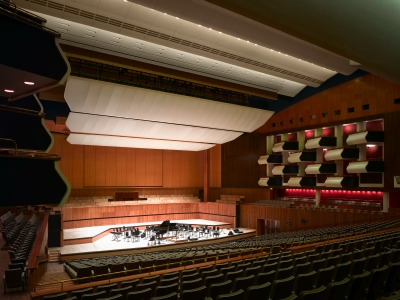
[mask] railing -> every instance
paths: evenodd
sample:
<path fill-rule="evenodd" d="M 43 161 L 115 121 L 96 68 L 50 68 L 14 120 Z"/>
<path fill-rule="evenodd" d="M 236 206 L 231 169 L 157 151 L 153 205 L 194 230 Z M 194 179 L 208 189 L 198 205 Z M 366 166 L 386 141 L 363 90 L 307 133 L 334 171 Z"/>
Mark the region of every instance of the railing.
<path fill-rule="evenodd" d="M 46 159 L 59 160 L 60 156 L 56 153 L 52 153 L 40 152 L 32 150 L 19 150 L 15 141 L 11 139 L 1 138 L 0 139 L 0 140 L 11 141 L 15 143 L 15 148 L 0 148 L 0 156 L 1 155 L 5 155 L 1 153 L 2 152 L 10 152 L 14 154 L 14 156 L 21 157 L 29 157 L 42 159 Z"/>
<path fill-rule="evenodd" d="M 239 105 L 248 106 L 249 95 L 243 93 L 201 84 L 164 76 L 134 70 L 82 59 L 73 57 L 67 57 L 71 67 L 71 75 L 103 81 L 138 87 L 178 94 L 207 99 Z"/>
<path fill-rule="evenodd" d="M 4 138 L 0 138 L 1 141 L 6 141 L 14 143 L 15 146 L 14 155 L 17 155 L 18 149 L 16 141 L 12 139 Z M 0 149 L 0 153 L 1 151 L 3 149 Z"/>
<path fill-rule="evenodd" d="M 41 117 L 45 117 L 45 113 L 38 111 L 22 108 L 17 107 L 13 107 L 5 105 L 0 105 L 0 110 L 7 111 L 11 112 L 24 114 Z"/>
<path fill-rule="evenodd" d="M 47 20 L 29 12 L 16 6 L 15 3 L 1 0 L 0 3 L 4 5 L 3 8 L 0 4 L 0 11 L 4 13 L 8 14 L 12 16 L 16 19 L 20 19 L 29 23 L 30 24 L 40 28 L 56 36 L 56 37 L 60 37 L 61 35 L 60 33 L 56 31 L 46 27 L 43 25 Z M 33 21 L 33 20 L 32 19 L 35 19 L 39 20 L 41 23 Z M 6 6 L 11 9 L 11 10 L 4 8 L 4 6 Z M 23 14 L 27 16 L 29 16 L 27 17 L 22 16 L 21 14 Z M 31 17 L 31 19 L 29 18 L 28 17 Z M 12 5 L 13 9 L 11 7 Z"/>
<path fill-rule="evenodd" d="M 103 278 L 108 277 L 108 279 L 103 279 L 111 283 L 111 279 L 120 279 L 125 276 L 148 276 L 155 272 L 165 271 L 168 273 L 175 269 L 180 268 L 185 268 L 182 270 L 197 268 L 196 264 L 200 264 L 203 266 L 212 265 L 227 259 L 230 259 L 231 261 L 240 260 L 250 255 L 257 256 L 261 256 L 266 254 L 262 251 L 267 247 L 262 247 L 255 250 L 242 251 L 234 252 L 212 256 L 208 256 L 201 258 L 189 260 L 178 262 L 174 262 L 166 264 L 146 267 L 139 269 L 133 269 L 111 273 L 89 276 L 91 277 L 83 277 L 72 279 L 50 282 L 42 284 L 35 284 L 34 289 L 36 293 L 38 287 L 52 286 L 57 285 L 61 285 L 60 290 L 63 291 L 65 283 L 72 283 L 86 281 L 95 281 L 94 278 Z M 180 266 L 169 269 L 168 266 L 171 264 L 181 264 Z M 134 273 L 135 272 L 139 272 L 136 274 L 128 275 L 124 275 L 119 277 L 115 275 L 130 273 Z M 218 260 L 218 257 L 230 256 L 235 255 L 235 257 L 230 258 L 228 257 Z M 144 270 L 151 269 L 155 269 L 141 274 L 142 269 Z M 193 263 L 189 265 L 182 265 L 182 263 L 187 263 L 189 262 Z M 249 251 L 255 251 L 256 253 L 245 254 Z M 165 269 L 155 270 L 163 267 L 167 267 Z M 216 258 L 213 260 L 211 259 Z"/>

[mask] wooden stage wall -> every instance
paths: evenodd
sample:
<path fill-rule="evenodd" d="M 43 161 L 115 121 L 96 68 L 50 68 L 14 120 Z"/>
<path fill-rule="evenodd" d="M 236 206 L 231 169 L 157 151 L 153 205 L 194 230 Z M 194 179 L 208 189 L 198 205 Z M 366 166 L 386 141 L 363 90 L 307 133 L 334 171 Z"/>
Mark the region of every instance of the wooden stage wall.
<path fill-rule="evenodd" d="M 242 227 L 257 228 L 257 219 L 265 219 L 280 220 L 280 231 L 294 231 L 312 229 L 316 229 L 324 227 L 348 225 L 388 220 L 395 216 L 392 214 L 381 214 L 359 213 L 338 211 L 340 212 L 317 210 L 301 209 L 273 207 L 249 205 L 241 205 L 240 216 L 240 223 Z M 305 223 L 301 223 L 301 219 L 306 219 Z M 285 225 L 289 220 L 290 226 Z"/>
<path fill-rule="evenodd" d="M 178 203 L 176 204 L 161 204 L 108 206 L 96 207 L 67 207 L 63 208 L 63 229 L 67 229 L 96 226 L 144 222 L 161 221 L 168 219 L 204 219 L 223 222 L 230 223 L 232 228 L 236 226 L 236 205 L 213 203 Z"/>

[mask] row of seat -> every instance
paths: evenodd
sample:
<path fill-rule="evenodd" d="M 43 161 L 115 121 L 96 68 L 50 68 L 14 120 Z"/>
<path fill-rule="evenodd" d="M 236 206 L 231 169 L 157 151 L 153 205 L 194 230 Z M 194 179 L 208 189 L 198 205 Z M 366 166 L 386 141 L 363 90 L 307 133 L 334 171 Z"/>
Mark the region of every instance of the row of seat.
<path fill-rule="evenodd" d="M 206 295 L 214 299 L 267 299 L 265 298 L 247 298 L 251 296 L 256 297 L 255 293 L 262 291 L 264 296 L 269 294 L 271 299 L 283 299 L 287 297 L 303 297 L 316 294 L 322 300 L 327 294 L 329 299 L 334 299 L 339 288 L 343 294 L 356 294 L 356 283 L 364 280 L 367 272 L 378 278 L 378 274 L 384 271 L 393 274 L 393 278 L 399 279 L 400 263 L 400 250 L 391 250 L 390 246 L 398 247 L 400 232 L 396 232 L 386 237 L 378 235 L 370 239 L 357 239 L 347 242 L 339 243 L 338 250 L 343 250 L 354 244 L 358 245 L 355 251 L 333 256 L 331 260 L 326 258 L 318 260 L 324 252 L 318 253 L 314 250 L 295 254 L 285 252 L 227 263 L 214 265 L 178 272 L 164 274 L 162 278 L 158 275 L 143 278 L 142 282 L 138 279 L 122 282 L 119 287 L 115 284 L 99 286 L 94 294 L 92 288 L 72 292 L 70 296 L 75 296 L 79 300 L 90 300 L 100 296 L 113 298 L 120 294 L 123 299 L 149 299 L 154 296 L 172 300 L 179 292 L 182 299 L 204 299 Z M 359 252 L 364 249 L 364 254 L 369 253 L 370 249 L 364 248 L 373 241 L 377 242 L 383 240 L 383 244 L 389 245 L 388 251 L 361 258 Z M 382 291 L 376 288 L 374 284 L 367 288 L 374 294 L 380 295 Z M 332 255 L 336 254 L 332 248 L 327 247 Z M 386 287 L 392 289 L 393 285 Z M 189 294 L 190 298 L 184 298 Z M 68 294 L 64 294 L 65 299 Z"/>
<path fill-rule="evenodd" d="M 187 266 L 192 264 L 243 256 L 254 253 L 264 252 L 271 253 L 279 252 L 288 244 L 312 242 L 334 238 L 381 229 L 393 225 L 393 222 L 385 222 L 383 223 L 367 224 L 325 229 L 306 231 L 294 233 L 285 233 L 245 239 L 234 243 L 230 242 L 213 245 L 191 248 L 187 248 L 167 253 L 163 252 L 159 253 L 155 252 L 151 253 L 97 258 L 68 261 L 65 262 L 64 267 L 69 276 L 73 279 L 85 278 L 86 279 L 74 281 L 77 283 L 87 282 L 93 280 L 101 280 L 110 276 L 112 278 L 160 270 L 182 266 Z"/>
<path fill-rule="evenodd" d="M 15 214 L 14 214 L 9 211 L 7 212 L 0 217 L 0 222 L 3 226 L 3 228 L 8 225 L 8 224 L 14 220 L 15 216 Z"/>

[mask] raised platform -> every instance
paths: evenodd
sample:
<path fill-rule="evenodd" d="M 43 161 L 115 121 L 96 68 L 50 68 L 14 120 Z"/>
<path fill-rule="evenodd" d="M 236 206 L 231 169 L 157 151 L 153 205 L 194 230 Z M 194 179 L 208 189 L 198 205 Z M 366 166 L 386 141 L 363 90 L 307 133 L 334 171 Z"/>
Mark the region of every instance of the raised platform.
<path fill-rule="evenodd" d="M 171 220 L 171 223 L 189 224 L 196 226 L 202 225 L 213 226 L 217 226 L 223 229 L 219 237 L 201 237 L 196 241 L 188 241 L 185 239 L 174 240 L 173 238 L 162 241 L 160 245 L 148 246 L 148 239 L 142 239 L 137 242 L 127 242 L 122 239 L 119 241 L 113 241 L 111 233 L 112 228 L 126 226 L 124 227 L 133 226 L 143 228 L 150 225 L 161 224 L 162 221 L 158 222 L 151 222 L 127 224 L 120 224 L 113 226 L 101 226 L 70 229 L 64 230 L 64 246 L 59 248 L 50 248 L 60 250 L 61 260 L 65 260 L 87 258 L 135 253 L 141 253 L 174 249 L 178 248 L 204 245 L 236 240 L 255 236 L 255 230 L 251 229 L 241 228 L 242 234 L 235 234 L 231 236 L 228 235 L 230 224 L 226 223 L 199 219 L 191 219 L 189 220 Z"/>

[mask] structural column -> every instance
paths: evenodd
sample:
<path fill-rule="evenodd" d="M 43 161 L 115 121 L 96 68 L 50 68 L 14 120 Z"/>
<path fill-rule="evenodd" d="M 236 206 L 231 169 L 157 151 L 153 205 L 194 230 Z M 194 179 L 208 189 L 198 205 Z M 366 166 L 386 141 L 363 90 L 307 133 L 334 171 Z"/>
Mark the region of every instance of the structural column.
<path fill-rule="evenodd" d="M 389 194 L 388 192 L 384 192 L 383 195 L 383 210 L 381 211 L 385 212 L 388 212 L 389 204 Z"/>
<path fill-rule="evenodd" d="M 204 202 L 208 202 L 209 200 L 210 179 L 210 150 L 208 149 L 209 150 L 205 150 L 204 161 L 204 174 L 203 178 L 204 190 Z"/>
<path fill-rule="evenodd" d="M 321 195 L 321 190 L 316 190 L 315 197 L 315 201 L 316 201 L 315 205 L 318 206 L 320 205 Z"/>

